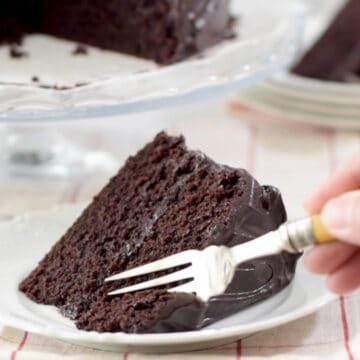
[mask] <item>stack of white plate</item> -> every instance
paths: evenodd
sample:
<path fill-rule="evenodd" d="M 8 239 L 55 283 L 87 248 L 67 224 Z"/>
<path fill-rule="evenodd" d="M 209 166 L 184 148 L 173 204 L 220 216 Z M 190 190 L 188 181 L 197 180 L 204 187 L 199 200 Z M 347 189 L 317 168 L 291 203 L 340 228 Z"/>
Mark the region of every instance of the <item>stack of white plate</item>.
<path fill-rule="evenodd" d="M 270 115 L 278 116 L 299 122 L 326 126 L 329 127 L 337 127 L 353 129 L 360 129 L 360 83 L 347 84 L 323 81 L 296 76 L 288 73 L 279 75 L 264 83 L 241 94 L 241 100 L 246 103 L 249 107 Z"/>

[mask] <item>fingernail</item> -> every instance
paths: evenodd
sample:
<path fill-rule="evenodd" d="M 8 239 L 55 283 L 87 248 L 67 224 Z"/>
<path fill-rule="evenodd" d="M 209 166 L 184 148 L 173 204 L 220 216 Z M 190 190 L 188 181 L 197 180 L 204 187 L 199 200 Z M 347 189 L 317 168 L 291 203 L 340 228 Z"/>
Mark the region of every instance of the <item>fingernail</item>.
<path fill-rule="evenodd" d="M 340 232 L 346 231 L 352 226 L 351 222 L 353 221 L 352 214 L 354 208 L 354 204 L 356 200 L 356 196 L 353 196 L 353 194 L 346 194 L 330 201 L 326 204 L 322 213 L 321 216 L 325 226 L 331 231 L 335 232 L 335 235 Z"/>
<path fill-rule="evenodd" d="M 344 196 L 340 196 L 326 204 L 322 213 L 321 216 L 325 226 L 331 231 L 340 231 L 348 228 L 351 224 L 351 211 L 353 206 L 352 202 L 349 198 Z"/>
<path fill-rule="evenodd" d="M 357 245 L 360 245 L 360 190 L 355 190 L 332 200 L 326 205 L 321 215 L 324 225 L 333 236 L 338 239 L 347 242 Z"/>

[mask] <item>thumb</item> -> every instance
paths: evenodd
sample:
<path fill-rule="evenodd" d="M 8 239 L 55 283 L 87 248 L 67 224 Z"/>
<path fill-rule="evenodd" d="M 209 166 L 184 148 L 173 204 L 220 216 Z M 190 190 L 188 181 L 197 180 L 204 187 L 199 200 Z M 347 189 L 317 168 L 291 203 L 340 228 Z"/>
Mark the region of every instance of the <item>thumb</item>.
<path fill-rule="evenodd" d="M 323 209 L 321 216 L 324 224 L 330 233 L 338 239 L 356 245 L 360 246 L 360 190 L 350 192 L 333 199 L 328 202 Z"/>

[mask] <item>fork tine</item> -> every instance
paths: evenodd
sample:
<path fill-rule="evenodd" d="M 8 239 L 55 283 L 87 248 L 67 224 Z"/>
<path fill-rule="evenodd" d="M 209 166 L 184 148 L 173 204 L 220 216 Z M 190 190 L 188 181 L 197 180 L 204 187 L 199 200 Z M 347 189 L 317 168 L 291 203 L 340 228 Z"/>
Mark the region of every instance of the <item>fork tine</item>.
<path fill-rule="evenodd" d="M 168 284 L 174 282 L 187 279 L 192 278 L 191 266 L 187 268 L 158 278 L 147 281 L 134 285 L 123 288 L 113 291 L 107 294 L 110 296 L 143 290 L 159 286 Z"/>
<path fill-rule="evenodd" d="M 181 253 L 175 254 L 153 262 L 151 263 L 140 266 L 134 268 L 109 277 L 105 279 L 105 282 L 115 281 L 147 274 L 150 273 L 159 271 L 190 263 L 191 265 L 191 259 L 190 255 L 191 255 L 197 252 L 197 250 L 188 250 Z"/>

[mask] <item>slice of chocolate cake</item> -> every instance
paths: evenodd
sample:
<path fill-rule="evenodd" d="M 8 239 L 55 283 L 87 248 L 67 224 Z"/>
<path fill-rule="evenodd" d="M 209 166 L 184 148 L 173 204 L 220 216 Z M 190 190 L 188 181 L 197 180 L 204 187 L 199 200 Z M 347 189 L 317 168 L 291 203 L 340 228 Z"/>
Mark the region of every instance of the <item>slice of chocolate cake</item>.
<path fill-rule="evenodd" d="M 324 80 L 337 81 L 341 82 L 360 81 L 360 0 L 349 0 L 338 14 L 325 32 L 315 44 L 294 67 L 292 72 L 298 75 Z"/>
<path fill-rule="evenodd" d="M 154 60 L 162 64 L 178 61 L 203 50 L 215 44 L 231 34 L 231 18 L 229 14 L 229 0 L 156 0 L 152 1 L 144 0 L 111 0 L 104 1 L 82 0 L 73 1 L 69 0 L 4 0 L 0 17 L 0 42 L 8 42 L 19 41 L 24 34 L 36 32 L 48 34 L 78 42 Z"/>
<path fill-rule="evenodd" d="M 225 294 L 210 299 L 208 303 L 201 302 L 194 294 L 170 293 L 164 289 L 155 289 L 111 297 L 106 293 L 134 280 L 127 280 L 113 284 L 103 282 L 105 278 L 115 273 L 188 249 L 202 249 L 212 244 L 232 246 L 248 241 L 278 227 L 287 218 L 279 192 L 273 187 L 259 185 L 246 171 L 218 165 L 201 153 L 188 150 L 182 137 L 172 137 L 161 133 L 135 156 L 129 158 L 121 170 L 98 195 L 64 236 L 59 240 L 31 274 L 20 284 L 20 288 L 29 298 L 38 303 L 58 306 L 65 316 L 75 320 L 78 328 L 103 332 L 159 332 L 184 331 L 198 329 L 272 295 L 287 286 L 294 275 L 297 256 L 285 253 L 245 263 L 238 267 L 236 274 Z M 134 282 L 152 278 L 145 275 Z"/>

